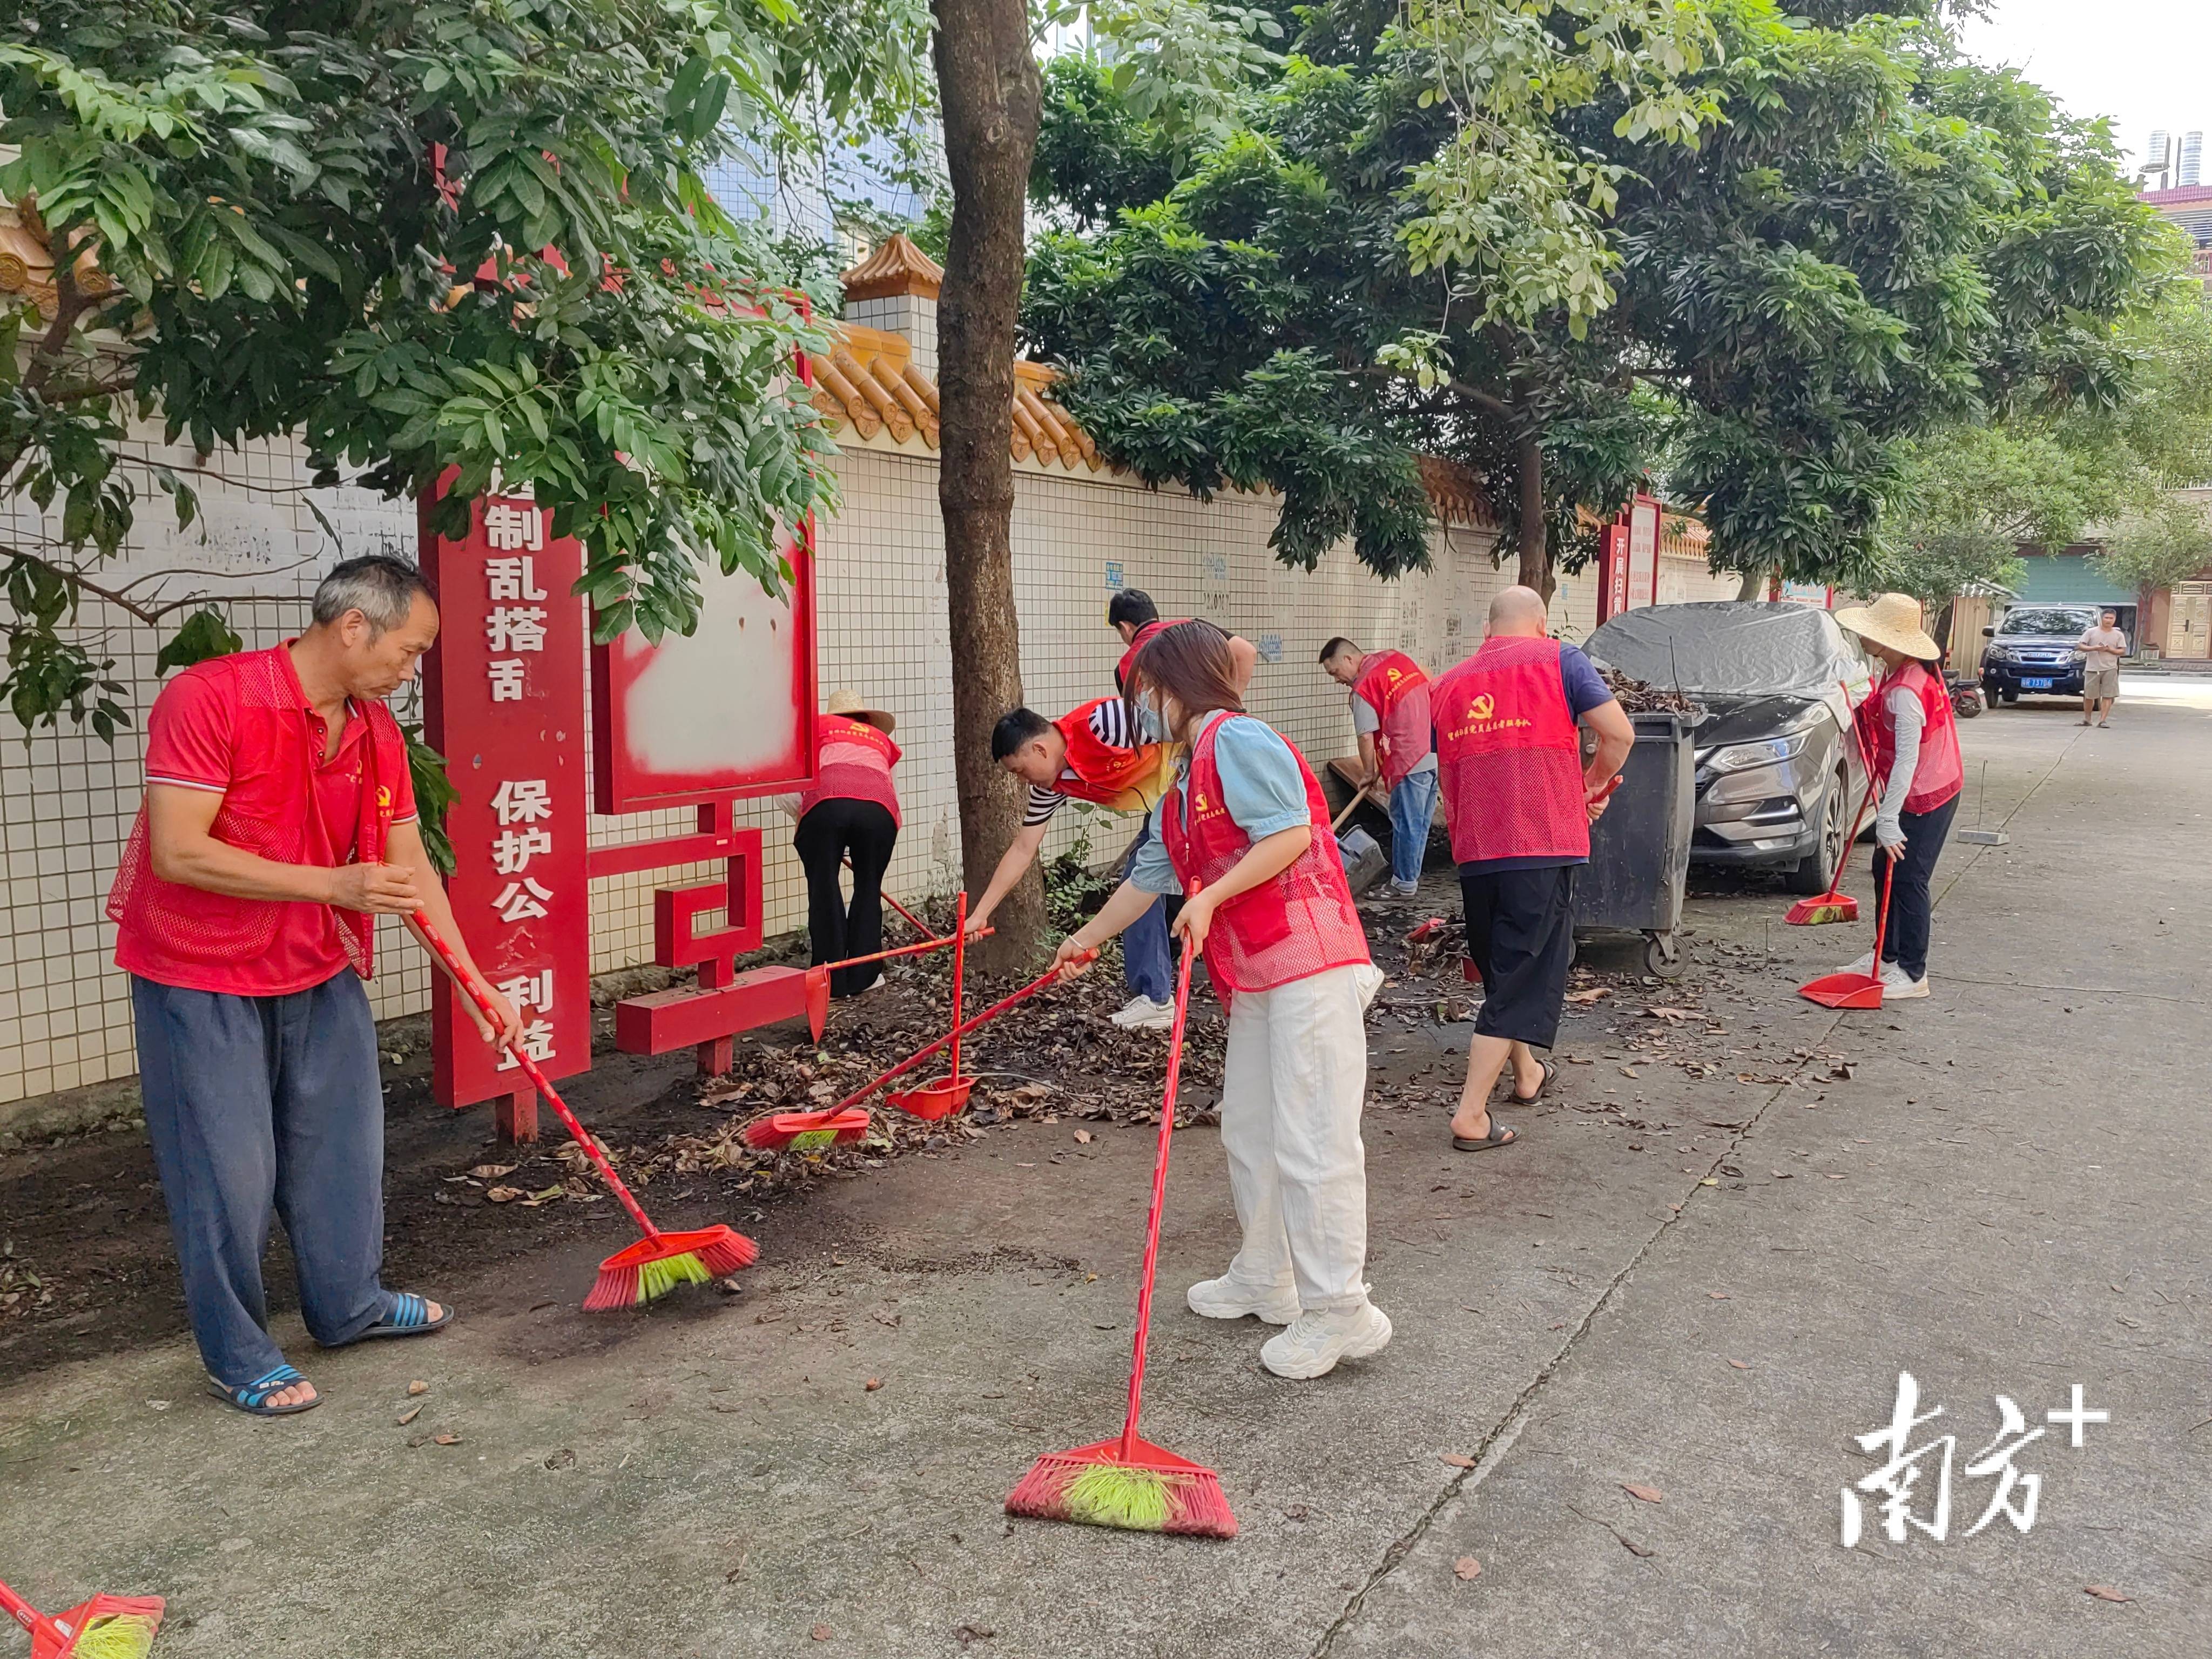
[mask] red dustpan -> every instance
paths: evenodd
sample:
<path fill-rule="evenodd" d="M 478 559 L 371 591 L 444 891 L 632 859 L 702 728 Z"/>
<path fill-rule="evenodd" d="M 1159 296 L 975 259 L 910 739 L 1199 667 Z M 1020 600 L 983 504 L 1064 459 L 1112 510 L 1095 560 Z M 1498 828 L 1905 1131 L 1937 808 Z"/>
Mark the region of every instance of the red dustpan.
<path fill-rule="evenodd" d="M 1839 972 L 1821 976 L 1798 987 L 1799 994 L 1815 1003 L 1835 1009 L 1880 1009 L 1883 1005 L 1883 985 L 1880 975 L 1884 933 L 1890 910 L 1890 891 L 1894 864 L 1885 866 L 1881 902 L 1878 916 L 1873 954 L 1873 972 L 1867 974 Z"/>

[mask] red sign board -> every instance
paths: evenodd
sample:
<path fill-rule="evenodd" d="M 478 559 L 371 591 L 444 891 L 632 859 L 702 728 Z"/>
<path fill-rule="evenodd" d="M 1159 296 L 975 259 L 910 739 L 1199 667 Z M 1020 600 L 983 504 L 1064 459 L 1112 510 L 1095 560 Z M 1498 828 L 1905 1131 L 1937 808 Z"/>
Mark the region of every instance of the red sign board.
<path fill-rule="evenodd" d="M 427 740 L 445 755 L 457 796 L 446 819 L 458 866 L 447 886 L 458 926 L 481 970 L 524 1014 L 523 1048 L 551 1079 L 584 1072 L 591 1065 L 590 940 L 585 749 L 585 609 L 571 592 L 583 569 L 580 544 L 550 535 L 550 516 L 529 500 L 492 496 L 472 503 L 471 534 L 459 542 L 430 532 L 425 507 L 420 564 L 436 586 L 441 617 L 440 637 L 425 665 Z M 441 976 L 433 1002 L 434 1097 L 458 1108 L 529 1088 L 513 1057 L 479 1041 L 455 988 Z"/>
<path fill-rule="evenodd" d="M 769 594 L 748 574 L 704 574 L 700 624 L 690 636 L 667 635 L 655 646 L 634 629 L 593 653 L 594 805 L 599 812 L 612 815 L 802 790 L 813 782 L 816 693 L 813 577 L 811 558 L 795 544 L 787 550 L 793 578 L 782 594 Z"/>

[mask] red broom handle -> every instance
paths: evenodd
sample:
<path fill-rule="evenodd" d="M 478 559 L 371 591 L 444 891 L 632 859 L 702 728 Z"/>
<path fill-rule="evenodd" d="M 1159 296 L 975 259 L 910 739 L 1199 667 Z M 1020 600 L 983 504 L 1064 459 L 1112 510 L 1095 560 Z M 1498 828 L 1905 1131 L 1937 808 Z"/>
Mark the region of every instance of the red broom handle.
<path fill-rule="evenodd" d="M 592 1134 L 578 1121 L 537 1064 L 517 1044 L 504 1045 L 573 1138 L 591 1157 L 603 1178 L 647 1239 L 657 1241 L 660 1236 Z M 420 908 L 410 919 L 456 983 L 495 1028 L 498 1018 L 483 991 L 465 974 L 449 945 L 442 939 Z"/>
<path fill-rule="evenodd" d="M 1890 916 L 1891 892 L 1896 860 L 1895 854 L 1889 854 L 1884 868 L 1882 887 L 1874 947 L 1873 976 L 1879 981 L 1882 962 L 1881 951 L 1885 942 L 1887 925 Z"/>
<path fill-rule="evenodd" d="M 962 1020 L 965 942 L 966 938 L 967 896 L 963 889 L 958 896 L 957 902 L 952 976 L 951 1033 L 950 1076 L 955 1085 L 959 1080 L 961 1052 L 959 1027 Z"/>
<path fill-rule="evenodd" d="M 921 942 L 827 963 L 817 964 L 819 968 L 834 970 L 883 960 L 921 954 L 954 944 L 954 939 L 933 936 Z M 994 929 L 987 927 L 978 933 L 977 937 L 988 937 L 995 933 Z"/>
<path fill-rule="evenodd" d="M 1142 1267 L 1127 1407 L 1118 1458 L 1125 1464 L 1136 1462 L 1139 1415 L 1164 1197 L 1194 962 L 1199 952 L 1186 938 L 1181 957 L 1152 1185 L 1146 1244 Z M 1200 884 L 1189 884 L 1188 896 L 1196 896 Z"/>
<path fill-rule="evenodd" d="M 953 1031 L 935 1040 L 882 1074 L 816 1115 L 826 1119 L 857 1103 L 884 1084 L 902 1074 L 949 1044 L 956 1036 L 971 1032 L 1020 1001 L 1047 988 L 1061 975 L 1063 966 L 1056 965 L 1046 973 L 954 1028 Z M 1095 960 L 1097 953 L 1092 950 L 1080 960 Z"/>
<path fill-rule="evenodd" d="M 58 1620 L 47 1617 L 17 1595 L 3 1583 L 0 1583 L 0 1608 L 3 1608 L 27 1631 L 66 1644 L 74 1640 L 76 1633 Z"/>

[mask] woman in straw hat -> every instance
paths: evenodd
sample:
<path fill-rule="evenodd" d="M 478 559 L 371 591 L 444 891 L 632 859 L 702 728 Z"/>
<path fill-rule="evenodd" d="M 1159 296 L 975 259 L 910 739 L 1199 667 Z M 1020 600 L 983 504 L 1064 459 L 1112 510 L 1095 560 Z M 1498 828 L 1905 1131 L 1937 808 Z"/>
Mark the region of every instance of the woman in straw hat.
<path fill-rule="evenodd" d="M 1908 595 L 1888 592 L 1864 606 L 1837 611 L 1835 622 L 1860 638 L 1884 670 L 1856 718 L 1882 790 L 1876 816 L 1874 871 L 1877 896 L 1888 890 L 1888 915 L 1878 922 L 1884 1000 L 1924 997 L 1931 914 L 1929 881 L 1957 806 L 1963 768 L 1952 705 L 1937 666 L 1942 651 L 1923 628 L 1921 605 Z M 1870 974 L 1877 971 L 1871 951 L 1842 970 Z"/>
<path fill-rule="evenodd" d="M 896 721 L 889 713 L 865 707 L 855 690 L 841 689 L 831 693 L 817 727 L 817 785 L 797 799 L 798 823 L 793 842 L 804 866 L 808 888 L 811 960 L 818 964 L 872 953 L 882 948 L 881 881 L 890 860 L 902 821 L 892 773 L 902 752 L 890 736 Z M 851 996 L 872 988 L 879 980 L 881 963 L 870 963 L 831 974 L 831 995 Z M 843 898 L 841 872 L 848 856 L 854 877 L 850 905 Z"/>

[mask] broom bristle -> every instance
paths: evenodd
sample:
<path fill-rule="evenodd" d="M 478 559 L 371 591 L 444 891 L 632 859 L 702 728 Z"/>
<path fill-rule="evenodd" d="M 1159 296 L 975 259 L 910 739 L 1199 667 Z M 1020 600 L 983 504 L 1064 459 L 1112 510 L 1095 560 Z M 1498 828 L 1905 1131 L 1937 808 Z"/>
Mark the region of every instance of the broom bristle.
<path fill-rule="evenodd" d="M 758 1119 L 745 1127 L 741 1137 L 750 1147 L 763 1151 L 817 1151 L 836 1145 L 851 1144 L 865 1139 L 869 1130 L 865 1113 L 859 1113 L 860 1122 L 841 1121 L 828 1115 L 777 1114 Z M 815 1127 L 794 1129 L 792 1123 L 800 1119 L 815 1119 Z"/>
<path fill-rule="evenodd" d="M 1855 899 L 1847 895 L 1819 902 L 1802 902 L 1793 908 L 1785 919 L 1792 926 L 1823 925 L 1855 921 L 1857 918 L 1857 906 Z"/>
<path fill-rule="evenodd" d="M 634 1267 L 603 1264 L 591 1291 L 582 1304 L 585 1311 L 609 1311 L 639 1305 L 642 1299 L 638 1294 L 638 1269 Z"/>
<path fill-rule="evenodd" d="M 122 1614 L 97 1618 L 91 1621 L 71 1647 L 65 1650 L 71 1659 L 145 1659 L 151 1648 L 158 1626 L 158 1620 L 143 1615 Z"/>
<path fill-rule="evenodd" d="M 1170 1469 L 1049 1453 L 1039 1458 L 1006 1499 L 1006 1512 L 1028 1517 L 1133 1530 L 1228 1538 L 1237 1535 L 1237 1522 L 1216 1474 L 1202 1468 Z"/>

